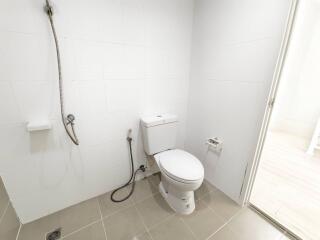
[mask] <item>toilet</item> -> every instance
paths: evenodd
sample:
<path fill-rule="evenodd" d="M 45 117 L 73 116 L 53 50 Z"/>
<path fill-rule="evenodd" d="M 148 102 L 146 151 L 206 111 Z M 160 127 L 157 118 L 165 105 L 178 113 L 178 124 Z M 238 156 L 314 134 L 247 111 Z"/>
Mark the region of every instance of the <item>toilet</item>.
<path fill-rule="evenodd" d="M 169 205 L 175 212 L 186 215 L 192 213 L 195 208 L 194 191 L 200 187 L 204 178 L 204 169 L 202 163 L 193 155 L 181 149 L 176 149 L 176 141 L 178 125 L 178 119 L 176 115 L 170 114 L 163 114 L 155 116 L 141 118 L 141 123 L 143 135 L 144 149 L 147 155 L 153 156 L 161 172 L 161 181 L 159 185 L 159 191 Z"/>

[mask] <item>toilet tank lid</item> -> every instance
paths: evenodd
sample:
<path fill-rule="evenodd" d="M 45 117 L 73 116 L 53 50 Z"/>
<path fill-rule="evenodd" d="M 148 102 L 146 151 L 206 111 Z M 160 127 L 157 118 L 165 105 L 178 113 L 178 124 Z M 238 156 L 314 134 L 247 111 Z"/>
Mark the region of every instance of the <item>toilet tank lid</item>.
<path fill-rule="evenodd" d="M 151 127 L 164 124 L 176 122 L 178 121 L 178 119 L 177 115 L 171 114 L 160 114 L 158 115 L 142 117 L 141 120 L 142 125 L 146 127 Z"/>

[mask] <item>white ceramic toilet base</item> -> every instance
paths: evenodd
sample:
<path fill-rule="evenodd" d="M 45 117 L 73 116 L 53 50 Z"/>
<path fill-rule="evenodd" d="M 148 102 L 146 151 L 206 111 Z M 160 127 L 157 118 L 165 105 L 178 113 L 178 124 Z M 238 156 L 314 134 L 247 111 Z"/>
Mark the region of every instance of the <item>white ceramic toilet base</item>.
<path fill-rule="evenodd" d="M 159 190 L 164 199 L 165 199 L 171 208 L 176 212 L 180 214 L 186 215 L 191 214 L 194 210 L 195 208 L 194 193 L 193 191 L 179 192 L 170 191 L 166 191 L 164 186 L 162 182 L 160 182 L 159 186 Z"/>

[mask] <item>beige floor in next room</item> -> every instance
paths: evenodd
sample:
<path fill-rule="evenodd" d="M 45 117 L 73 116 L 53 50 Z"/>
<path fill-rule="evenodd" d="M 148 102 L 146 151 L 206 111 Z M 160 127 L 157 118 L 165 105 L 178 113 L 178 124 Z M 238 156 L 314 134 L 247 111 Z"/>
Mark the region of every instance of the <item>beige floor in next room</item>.
<path fill-rule="evenodd" d="M 236 239 L 243 240 L 282 240 L 289 239 L 286 234 L 280 231 L 252 210 L 248 208 L 242 209 L 222 193 L 218 190 L 206 182 L 202 186 L 196 193 L 197 204 L 195 212 L 188 216 L 181 216 L 177 215 L 170 209 L 157 190 L 157 185 L 159 181 L 159 176 L 155 175 L 138 182 L 133 196 L 125 202 L 117 204 L 111 202 L 109 193 L 68 208 L 59 212 L 30 223 L 23 225 L 17 238 L 19 240 L 44 240 L 47 233 L 57 228 L 62 227 L 62 239 L 71 240 L 187 240 L 232 240 Z"/>

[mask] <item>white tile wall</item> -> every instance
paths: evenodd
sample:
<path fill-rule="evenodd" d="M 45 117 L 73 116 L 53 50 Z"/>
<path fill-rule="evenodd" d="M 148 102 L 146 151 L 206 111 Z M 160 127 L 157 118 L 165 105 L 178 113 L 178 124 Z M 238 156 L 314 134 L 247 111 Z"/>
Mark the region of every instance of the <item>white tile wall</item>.
<path fill-rule="evenodd" d="M 60 42 L 65 93 L 66 112 L 76 115 L 76 128 L 80 142 L 80 147 L 73 146 L 67 138 L 60 121 L 57 66 L 53 39 L 48 19 L 43 10 L 44 0 L 11 0 L 0 3 L 0 136 L 0 171 L 19 217 L 25 223 L 68 206 L 113 189 L 126 181 L 129 174 L 129 159 L 126 141 L 126 130 L 131 127 L 134 131 L 134 155 L 137 164 L 145 162 L 139 129 L 139 117 L 143 114 L 152 114 L 162 112 L 173 112 L 178 114 L 181 122 L 179 133 L 179 145 L 183 147 L 185 132 L 193 10 L 193 0 L 85 0 L 53 1 L 55 12 L 54 18 Z M 49 119 L 53 121 L 53 129 L 47 132 L 28 134 L 25 129 L 26 122 L 36 119 Z"/>
<path fill-rule="evenodd" d="M 13 0 L 1 2 L 0 15 L 0 147 L 0 171 L 19 217 L 25 223 L 110 190 L 125 182 L 129 174 L 129 160 L 126 136 L 127 129 L 132 128 L 134 139 L 134 157 L 137 165 L 145 162 L 139 126 L 139 117 L 143 114 L 156 114 L 162 112 L 172 112 L 178 114 L 180 121 L 178 143 L 182 148 L 187 137 L 187 148 L 202 160 L 206 168 L 206 177 L 233 198 L 237 200 L 246 163 L 252 156 L 266 97 L 272 76 L 282 31 L 290 0 L 273 1 L 195 0 L 195 19 L 193 0 L 54 0 L 54 17 L 60 42 L 65 92 L 66 112 L 76 114 L 76 128 L 80 141 L 79 148 L 72 145 L 66 135 L 60 120 L 57 66 L 54 45 L 48 19 L 43 10 L 44 0 Z M 29 134 L 25 129 L 26 121 L 44 118 L 52 119 L 53 129 L 47 132 Z M 204 148 L 205 138 L 219 135 L 225 142 L 225 148 L 220 157 L 207 153 Z M 188 99 L 188 132 L 186 126 Z M 189 95 L 189 81 L 191 68 L 191 85 Z M 192 69 L 190 63 L 192 46 Z"/>
<path fill-rule="evenodd" d="M 272 79 L 290 4 L 291 0 L 262 0 L 258 1 L 250 0 L 241 1 L 233 0 L 197 0 L 195 4 L 195 15 L 189 103 L 186 148 L 201 159 L 205 167 L 205 177 L 232 198 L 238 202 L 246 166 L 253 158 L 268 93 Z M 219 137 L 224 142 L 222 151 L 220 155 L 209 151 L 204 143 L 208 137 Z"/>

